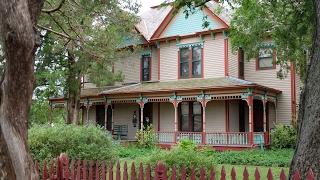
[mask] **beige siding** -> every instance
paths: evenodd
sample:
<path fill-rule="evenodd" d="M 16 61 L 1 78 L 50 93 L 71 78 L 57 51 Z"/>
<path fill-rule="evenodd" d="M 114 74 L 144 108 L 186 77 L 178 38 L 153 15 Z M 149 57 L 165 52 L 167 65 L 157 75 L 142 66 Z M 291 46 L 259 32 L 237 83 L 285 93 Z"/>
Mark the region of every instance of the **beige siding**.
<path fill-rule="evenodd" d="M 137 126 L 138 127 L 133 127 L 132 121 L 132 117 L 135 110 L 137 113 L 138 119 L 140 116 L 139 111 L 139 106 L 136 104 L 116 104 L 114 105 L 113 116 L 113 124 L 116 125 L 128 125 L 128 139 L 132 139 L 131 140 L 135 139 L 135 135 L 138 129 L 139 125 L 138 123 Z"/>
<path fill-rule="evenodd" d="M 228 58 L 229 64 L 228 62 L 229 66 L 229 76 L 237 77 L 238 79 L 238 52 L 233 52 L 232 50 L 232 46 L 229 38 L 228 45 L 229 43 L 228 48 Z"/>
<path fill-rule="evenodd" d="M 115 72 L 117 72 L 121 71 L 124 76 L 124 78 L 123 83 L 127 83 L 140 82 L 140 57 L 141 57 L 139 53 L 135 53 L 137 54 L 132 54 L 125 58 L 119 59 L 119 60 L 115 62 L 114 69 Z"/>
<path fill-rule="evenodd" d="M 178 78 L 178 49 L 175 41 L 171 41 L 170 43 L 161 43 L 160 49 L 161 47 L 160 54 L 160 61 L 161 65 L 160 66 L 160 75 L 161 81 L 168 81 L 177 80 Z"/>
<path fill-rule="evenodd" d="M 172 104 L 170 103 L 161 103 L 160 106 L 160 131 L 174 132 L 174 119 L 175 117 L 174 112 L 174 108 Z"/>
<path fill-rule="evenodd" d="M 269 127 L 270 129 L 274 128 L 274 124 L 276 123 L 276 112 L 275 108 L 274 103 L 268 103 L 269 123 Z"/>
<path fill-rule="evenodd" d="M 291 86 L 290 71 L 285 79 L 281 79 L 277 78 L 277 71 L 279 71 L 279 67 L 276 68 L 278 69 L 264 70 L 256 70 L 256 61 L 254 60 L 250 60 L 249 62 L 245 60 L 245 79 L 258 84 L 266 86 L 272 88 L 277 89 L 282 91 L 278 98 L 277 111 L 277 119 L 279 123 L 290 124 L 291 122 Z"/>
<path fill-rule="evenodd" d="M 239 104 L 237 100 L 232 100 L 234 101 L 229 101 L 229 126 L 230 132 L 239 132 Z"/>
<path fill-rule="evenodd" d="M 204 50 L 204 76 L 205 78 L 209 78 L 224 77 L 224 38 L 222 34 L 221 33 L 216 35 L 215 39 L 214 40 L 211 36 L 207 36 L 205 37 Z"/>
<path fill-rule="evenodd" d="M 158 49 L 154 48 L 152 48 L 152 63 L 151 72 L 152 70 L 151 74 L 152 72 L 151 77 L 151 81 L 157 81 L 158 79 Z"/>
<path fill-rule="evenodd" d="M 226 128 L 225 123 L 225 102 L 223 101 L 211 101 L 207 104 L 206 111 L 206 131 L 209 132 L 225 132 Z"/>

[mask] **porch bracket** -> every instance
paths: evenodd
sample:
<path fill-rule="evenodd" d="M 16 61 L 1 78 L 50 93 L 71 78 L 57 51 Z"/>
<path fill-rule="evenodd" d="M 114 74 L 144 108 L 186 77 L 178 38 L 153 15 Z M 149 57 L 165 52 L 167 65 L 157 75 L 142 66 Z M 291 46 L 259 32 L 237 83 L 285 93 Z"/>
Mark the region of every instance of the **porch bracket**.
<path fill-rule="evenodd" d="M 200 96 L 199 94 L 197 97 L 197 101 L 201 103 L 202 105 L 202 107 L 206 107 L 207 103 L 212 100 L 212 96 L 210 95 L 206 95 L 203 91 Z"/>

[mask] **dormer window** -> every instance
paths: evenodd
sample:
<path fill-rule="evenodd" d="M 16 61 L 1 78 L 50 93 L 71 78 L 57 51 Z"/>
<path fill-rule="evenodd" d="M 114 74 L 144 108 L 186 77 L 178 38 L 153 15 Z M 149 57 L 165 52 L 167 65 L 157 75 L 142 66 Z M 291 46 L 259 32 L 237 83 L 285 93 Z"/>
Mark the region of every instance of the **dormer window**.
<path fill-rule="evenodd" d="M 262 48 L 264 49 L 260 49 L 259 53 L 259 57 L 257 58 L 257 62 L 256 67 L 257 65 L 257 70 L 271 69 L 275 69 L 276 67 L 275 61 L 275 57 L 274 50 L 270 48 Z"/>
<path fill-rule="evenodd" d="M 143 55 L 141 59 L 141 80 L 144 81 L 150 81 L 151 79 L 151 59 L 150 55 Z"/>
<path fill-rule="evenodd" d="M 180 65 L 179 72 L 179 76 L 181 79 L 192 78 L 197 78 L 202 77 L 202 47 L 200 46 L 191 46 L 193 47 L 188 47 L 180 48 L 179 55 L 179 67 Z"/>

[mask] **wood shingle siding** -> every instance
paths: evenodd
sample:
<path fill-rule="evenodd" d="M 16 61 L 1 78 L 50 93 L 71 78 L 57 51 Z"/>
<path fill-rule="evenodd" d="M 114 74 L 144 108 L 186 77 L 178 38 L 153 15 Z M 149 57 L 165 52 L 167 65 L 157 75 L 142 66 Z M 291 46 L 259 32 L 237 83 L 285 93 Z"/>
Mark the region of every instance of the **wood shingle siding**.
<path fill-rule="evenodd" d="M 207 36 L 205 37 L 204 50 L 205 54 L 204 55 L 204 78 L 210 78 L 223 77 L 224 75 L 224 39 L 221 33 L 216 35 L 215 39 L 211 38 L 213 37 Z"/>

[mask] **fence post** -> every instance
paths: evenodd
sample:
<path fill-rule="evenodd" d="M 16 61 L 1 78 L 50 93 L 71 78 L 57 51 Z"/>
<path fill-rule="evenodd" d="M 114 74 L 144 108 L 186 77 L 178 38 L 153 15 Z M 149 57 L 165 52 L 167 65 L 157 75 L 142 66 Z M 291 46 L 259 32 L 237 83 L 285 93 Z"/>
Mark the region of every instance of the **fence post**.
<path fill-rule="evenodd" d="M 162 162 L 158 162 L 156 166 L 155 173 L 155 180 L 165 180 L 169 179 L 167 177 L 167 171 L 165 166 Z"/>
<path fill-rule="evenodd" d="M 231 178 L 232 180 L 236 180 L 236 172 L 234 167 L 232 167 L 231 174 Z"/>
<path fill-rule="evenodd" d="M 132 162 L 131 171 L 131 180 L 136 180 L 136 175 L 135 164 L 136 163 Z"/>

